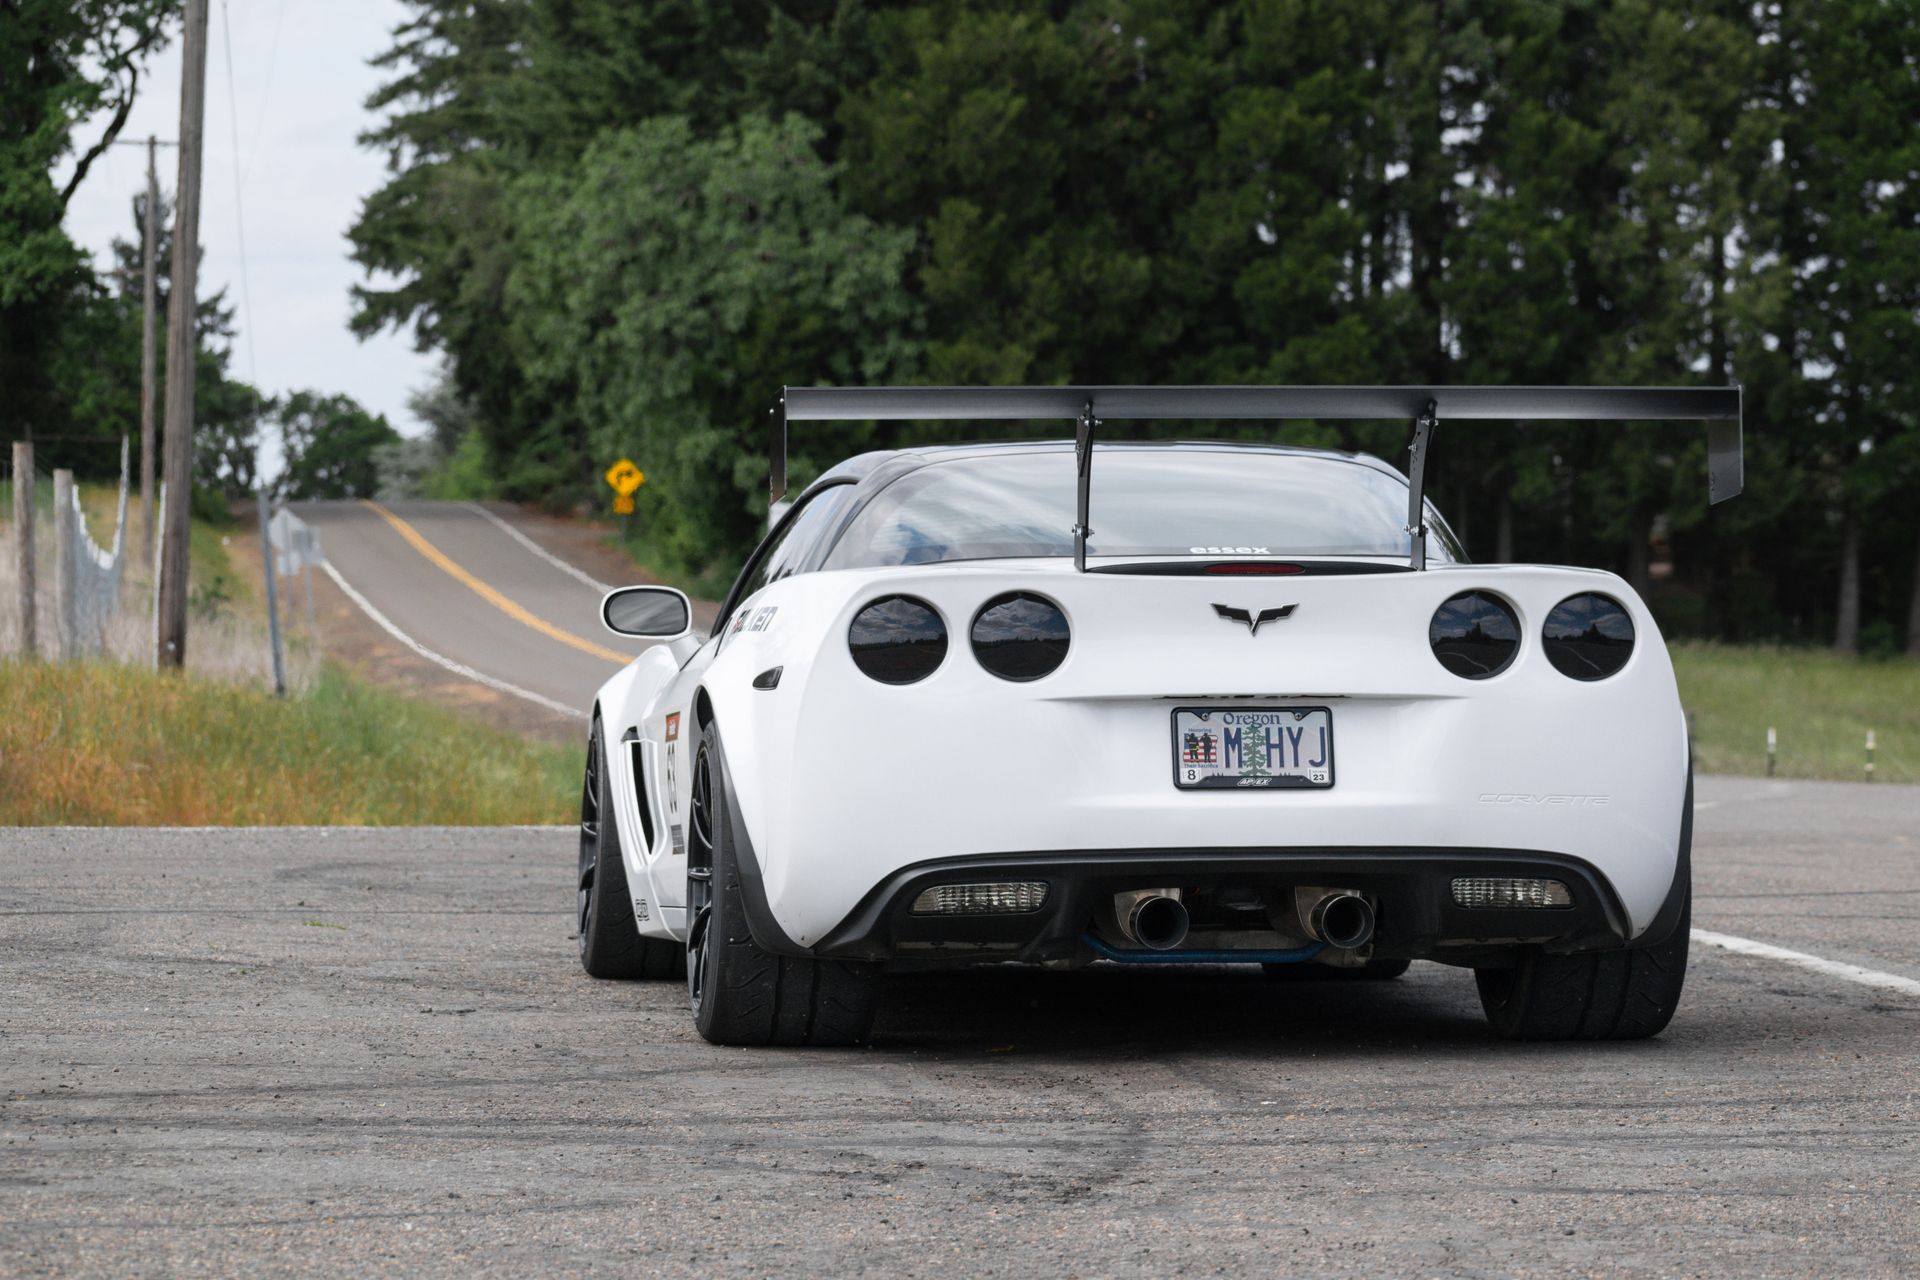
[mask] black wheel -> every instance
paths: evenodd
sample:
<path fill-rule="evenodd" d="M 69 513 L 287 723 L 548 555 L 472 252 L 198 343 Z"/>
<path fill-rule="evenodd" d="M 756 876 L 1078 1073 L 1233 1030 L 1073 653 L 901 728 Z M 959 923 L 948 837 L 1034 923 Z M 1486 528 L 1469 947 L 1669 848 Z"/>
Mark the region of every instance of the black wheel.
<path fill-rule="evenodd" d="M 621 853 L 618 828 L 614 819 L 600 720 L 596 717 L 591 728 L 581 802 L 577 905 L 578 940 L 582 965 L 590 976 L 606 979 L 664 979 L 678 976 L 684 959 L 681 947 L 672 941 L 647 938 L 639 934 Z"/>
<path fill-rule="evenodd" d="M 1477 986 L 1488 1021 L 1502 1037 L 1517 1040 L 1630 1040 L 1655 1036 L 1670 1023 L 1683 989 L 1690 936 L 1691 892 L 1692 777 L 1689 769 L 1676 875 L 1685 879 L 1681 907 L 1671 935 L 1659 944 L 1637 949 L 1570 955 L 1549 955 L 1536 947 L 1524 948 L 1511 968 L 1475 970 Z"/>
<path fill-rule="evenodd" d="M 777 955 L 756 945 L 748 928 L 718 736 L 710 723 L 702 735 L 694 762 L 688 836 L 688 908 L 687 979 L 696 1028 L 711 1043 L 730 1045 L 849 1045 L 863 1041 L 872 1023 L 878 998 L 879 970 L 875 964 Z"/>
<path fill-rule="evenodd" d="M 1503 1037 L 1516 1040 L 1637 1039 L 1655 1036 L 1668 1025 L 1678 1004 L 1684 982 L 1690 929 L 1690 887 L 1673 934 L 1664 942 L 1648 948 L 1576 955 L 1550 955 L 1530 947 L 1511 969 L 1476 969 L 1476 980 L 1487 1019 Z"/>
<path fill-rule="evenodd" d="M 1261 965 L 1267 976 L 1280 980 L 1311 981 L 1331 980 L 1337 981 L 1386 980 L 1398 978 L 1409 970 L 1411 961 L 1403 958 L 1370 960 L 1360 967 L 1347 968 L 1308 963 L 1271 963 Z"/>

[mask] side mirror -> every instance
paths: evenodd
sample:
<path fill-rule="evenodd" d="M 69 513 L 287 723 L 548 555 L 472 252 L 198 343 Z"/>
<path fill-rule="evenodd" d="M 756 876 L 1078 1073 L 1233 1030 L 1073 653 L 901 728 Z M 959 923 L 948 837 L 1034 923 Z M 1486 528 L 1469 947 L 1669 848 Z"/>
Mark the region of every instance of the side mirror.
<path fill-rule="evenodd" d="M 689 598 L 679 589 L 662 586 L 635 586 L 613 590 L 602 600 L 601 613 L 603 624 L 615 634 L 660 640 L 675 640 L 687 634 L 691 627 L 692 617 Z"/>

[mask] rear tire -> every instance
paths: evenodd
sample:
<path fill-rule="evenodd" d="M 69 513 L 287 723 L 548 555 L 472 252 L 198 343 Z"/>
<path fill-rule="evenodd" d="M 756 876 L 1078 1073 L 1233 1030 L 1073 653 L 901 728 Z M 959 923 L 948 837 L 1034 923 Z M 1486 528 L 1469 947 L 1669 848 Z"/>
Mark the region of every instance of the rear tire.
<path fill-rule="evenodd" d="M 1551 955 L 1530 947 L 1511 969 L 1478 969 L 1475 976 L 1486 1017 L 1501 1037 L 1514 1040 L 1631 1040 L 1655 1036 L 1668 1025 L 1678 1005 L 1684 982 L 1690 931 L 1691 883 L 1671 937 L 1656 945 L 1639 949 L 1572 955 Z"/>
<path fill-rule="evenodd" d="M 592 725 L 582 794 L 577 909 L 578 940 L 583 967 L 589 975 L 603 979 L 667 979 L 681 976 L 685 954 L 676 942 L 644 937 L 639 933 L 623 861 L 600 719 L 596 716 Z"/>
<path fill-rule="evenodd" d="M 1405 958 L 1368 960 L 1362 967 L 1339 967 L 1310 963 L 1266 963 L 1261 966 L 1268 977 L 1280 980 L 1305 981 L 1341 980 L 1350 981 L 1397 979 L 1409 970 L 1411 961 Z"/>
<path fill-rule="evenodd" d="M 733 816 L 716 728 L 710 723 L 703 733 L 695 760 L 689 830 L 689 928 L 686 969 L 696 1030 L 709 1042 L 725 1045 L 844 1046 L 865 1041 L 877 1008 L 880 975 L 878 964 L 779 955 L 761 948 L 753 939 L 746 920 L 744 892 L 732 828 Z"/>

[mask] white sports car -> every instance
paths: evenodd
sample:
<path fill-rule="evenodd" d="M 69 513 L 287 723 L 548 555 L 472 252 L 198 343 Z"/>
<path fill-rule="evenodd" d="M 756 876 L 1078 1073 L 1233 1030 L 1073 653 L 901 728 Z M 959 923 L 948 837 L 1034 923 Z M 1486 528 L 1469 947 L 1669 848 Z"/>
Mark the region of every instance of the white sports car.
<path fill-rule="evenodd" d="M 1673 1015 L 1685 973 L 1690 897 L 1691 770 L 1687 729 L 1667 654 L 1649 610 L 1620 577 L 1586 568 L 1472 564 L 1422 493 L 1426 447 L 1441 419 L 1707 420 L 1712 500 L 1742 486 L 1738 388 L 789 388 L 772 417 L 772 497 L 783 496 L 789 421 L 1071 420 L 1073 441 L 916 448 L 862 454 L 834 467 L 797 497 L 747 563 L 708 636 L 691 635 L 688 599 L 670 587 L 628 587 L 605 598 L 602 620 L 617 633 L 660 639 L 598 691 L 582 805 L 578 901 L 582 963 L 598 978 L 687 976 L 698 1031 L 717 1044 L 846 1044 L 866 1036 L 884 968 L 988 963 L 1259 964 L 1276 977 L 1393 978 L 1417 958 L 1473 969 L 1490 1023 L 1510 1038 L 1631 1038 L 1657 1034 Z M 1103 421 L 1318 418 L 1411 420 L 1409 475 L 1365 454 L 1199 442 L 1097 444 Z"/>

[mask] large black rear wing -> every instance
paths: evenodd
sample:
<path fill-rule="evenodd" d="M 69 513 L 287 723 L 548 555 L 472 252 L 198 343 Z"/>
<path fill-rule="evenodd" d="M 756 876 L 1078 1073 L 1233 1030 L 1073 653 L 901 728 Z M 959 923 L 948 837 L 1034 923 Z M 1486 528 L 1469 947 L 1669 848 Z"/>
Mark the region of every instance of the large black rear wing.
<path fill-rule="evenodd" d="M 786 493 L 787 429 L 790 421 L 1057 420 L 1076 422 L 1077 522 L 1074 528 L 1076 568 L 1084 570 L 1089 521 L 1089 486 L 1095 432 L 1103 422 L 1125 420 L 1409 420 L 1412 424 L 1408 532 L 1412 537 L 1412 568 L 1425 567 L 1424 473 L 1428 447 L 1439 420 L 1707 421 L 1709 501 L 1716 504 L 1740 493 L 1744 484 L 1740 387 L 1632 387 L 1352 386 L 1055 386 L 1051 387 L 787 387 L 770 416 L 770 496 L 776 501 Z"/>

